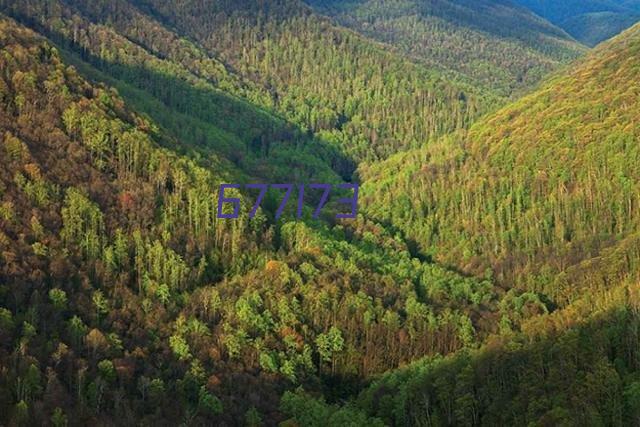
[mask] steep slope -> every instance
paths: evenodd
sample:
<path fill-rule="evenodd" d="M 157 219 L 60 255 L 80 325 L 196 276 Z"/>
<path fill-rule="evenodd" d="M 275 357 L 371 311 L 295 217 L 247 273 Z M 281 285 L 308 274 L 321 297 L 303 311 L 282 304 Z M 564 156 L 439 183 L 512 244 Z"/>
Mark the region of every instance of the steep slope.
<path fill-rule="evenodd" d="M 637 266 L 638 236 L 627 232 L 637 204 L 633 186 L 598 187 L 590 202 L 596 219 L 581 230 L 543 229 L 544 236 L 583 238 L 589 228 L 603 223 L 620 232 L 594 244 L 598 258 L 580 257 L 579 249 L 562 252 L 563 241 L 546 242 L 549 253 L 524 265 L 507 257 L 512 249 L 528 254 L 539 247 L 517 247 L 519 240 L 538 241 L 529 217 L 525 218 L 522 236 L 509 229 L 482 241 L 489 226 L 482 222 L 497 204 L 484 205 L 473 185 L 488 170 L 501 175 L 493 200 L 505 196 L 511 169 L 501 160 L 518 157 L 509 152 L 488 163 L 492 170 L 473 168 L 486 158 L 480 143 L 486 122 L 458 142 L 441 136 L 465 128 L 497 98 L 406 60 L 379 44 L 341 28 L 296 1 L 154 1 L 0 0 L 0 7 L 23 23 L 0 17 L 0 423 L 9 425 L 122 424 L 198 425 L 275 424 L 292 411 L 307 412 L 291 391 L 299 387 L 338 402 L 360 390 L 372 376 L 425 357 L 470 351 L 500 329 L 518 331 L 579 293 L 572 280 L 599 283 L 606 295 L 608 283 Z M 335 221 L 335 203 L 320 221 L 310 219 L 311 202 L 296 221 L 290 205 L 281 220 L 274 220 L 279 195 L 270 193 L 254 221 L 246 217 L 256 197 L 252 191 L 239 192 L 242 216 L 236 220 L 217 218 L 217 186 L 222 182 L 335 182 L 350 178 L 356 161 L 379 159 L 432 140 L 442 140 L 428 149 L 392 158 L 382 166 L 362 167 L 361 175 L 373 179 L 359 205 L 375 220 Z M 634 60 L 617 50 L 638 51 L 631 36 L 614 45 L 609 66 L 590 58 L 603 80 L 584 88 L 589 96 L 614 95 L 618 122 L 635 132 L 632 122 L 634 87 L 621 94 L 607 86 L 624 82 L 611 68 L 635 78 Z M 511 273 L 523 278 L 527 268 L 543 277 L 554 275 L 549 259 L 562 263 L 583 262 L 559 278 L 565 290 L 533 277 L 519 290 L 504 291 L 493 284 L 491 265 L 507 287 Z M 331 419 L 337 426 L 349 421 L 369 425 L 390 420 L 388 412 L 340 410 Z M 386 193 L 390 187 L 415 197 L 437 227 L 431 235 L 413 218 L 404 193 Z M 427 155 L 431 162 L 425 172 L 417 162 L 393 186 L 382 168 Z M 561 219 L 584 205 L 547 205 L 546 180 L 535 201 Z M 503 203 L 505 221 L 493 227 L 511 226 L 523 213 Z M 429 254 L 478 274 L 474 278 L 430 261 Z M 608 110 L 590 107 L 578 120 L 603 120 Z M 562 97 L 555 85 L 512 108 L 524 108 L 535 97 Z M 627 164 L 622 156 L 615 157 L 633 185 L 633 149 Z M 420 173 L 442 178 L 430 193 Z M 588 177 L 611 177 L 608 163 Z M 438 198 L 451 217 L 445 217 L 430 204 Z M 531 140 L 521 140 L 513 149 L 526 154 Z M 503 111 L 494 119 L 501 129 L 510 122 Z M 604 220 L 606 199 L 619 201 Z M 606 154 L 616 155 L 616 144 L 608 142 Z M 497 256 L 480 250 L 499 247 Z M 467 175 L 451 173 L 451 164 Z M 615 140 L 625 149 L 633 142 Z M 449 196 L 465 205 L 446 202 Z M 37 36 L 26 25 L 49 37 Z"/>
<path fill-rule="evenodd" d="M 5 10 L 11 15 L 79 46 L 81 52 L 90 52 L 97 60 L 95 66 L 115 61 L 131 52 L 122 45 L 131 43 L 172 67 L 176 62 L 223 90 L 233 86 L 233 79 L 225 77 L 224 85 L 218 83 L 221 64 L 226 64 L 226 72 L 247 83 L 236 93 L 297 125 L 302 133 L 313 134 L 352 161 L 375 160 L 457 129 L 464 128 L 475 118 L 495 105 L 496 97 L 479 91 L 468 85 L 451 81 L 433 71 L 417 65 L 352 32 L 333 25 L 296 0 L 221 2 L 211 0 L 171 2 L 147 0 L 102 2 L 29 0 L 22 2 L 3 0 Z M 147 68 L 137 53 L 127 64 Z"/>
<path fill-rule="evenodd" d="M 58 43 L 67 58 L 93 78 L 117 87 L 121 94 L 140 111 L 155 119 L 166 133 L 207 151 L 210 156 L 229 158 L 239 167 L 257 178 L 272 180 L 311 179 L 330 182 L 335 181 L 334 171 L 350 177 L 354 164 L 344 156 L 339 148 L 308 134 L 273 111 L 273 105 L 267 90 L 241 78 L 232 72 L 219 61 L 186 39 L 181 38 L 131 7 L 121 9 L 127 19 L 124 26 L 129 32 L 120 35 L 113 27 L 92 23 L 66 4 L 50 2 L 17 3 L 11 2 L 4 7 L 11 9 L 16 16 L 45 32 Z M 136 30 L 145 35 L 141 40 L 135 37 Z"/>
<path fill-rule="evenodd" d="M 306 1 L 321 12 L 333 17 L 336 21 L 368 36 L 394 46 L 403 52 L 430 66 L 452 75 L 461 77 L 496 93 L 504 97 L 533 86 L 545 75 L 562 64 L 576 57 L 584 50 L 564 32 L 525 9 L 514 5 L 510 2 L 493 0 L 469 1 L 431 0 L 426 1 L 406 0 L 399 1 L 363 0 L 342 1 L 326 0 L 311 0 Z"/>
<path fill-rule="evenodd" d="M 528 8 L 562 28 L 578 40 L 589 46 L 593 46 L 620 33 L 640 20 L 640 4 L 634 0 L 629 1 L 619 0 L 570 0 L 566 1 L 544 0 L 513 0 L 517 3 Z"/>
<path fill-rule="evenodd" d="M 242 216 L 234 221 L 216 216 L 219 183 L 248 181 L 252 177 L 221 151 L 172 136 L 150 119 L 134 112 L 111 87 L 89 83 L 65 63 L 53 44 L 4 16 L 0 20 L 0 342 L 0 423 L 9 425 L 74 424 L 232 424 L 242 418 L 274 424 L 281 419 L 279 395 L 300 385 L 336 398 L 354 392 L 368 376 L 431 354 L 446 354 L 481 341 L 494 327 L 498 296 L 490 280 L 469 278 L 412 257 L 404 240 L 364 218 L 334 224 L 310 220 L 310 206 L 301 220 L 273 221 L 274 203 L 266 203 L 253 221 L 246 218 L 256 195 L 240 193 Z M 122 86 L 141 102 L 163 108 L 152 93 Z M 102 73 L 70 52 L 77 65 L 91 75 Z M 242 139 L 242 135 L 231 134 L 230 141 Z M 95 28 L 91 36 L 105 36 Z"/>
<path fill-rule="evenodd" d="M 494 337 L 482 348 L 446 357 L 428 358 L 384 375 L 374 381 L 358 398 L 343 406 L 327 405 L 324 401 L 302 393 L 286 393 L 283 399 L 283 406 L 292 419 L 303 425 L 342 426 L 345 419 L 360 420 L 360 425 L 435 425 L 636 425 L 640 419 L 640 337 L 637 332 L 640 325 L 640 286 L 630 284 L 617 287 L 606 294 L 588 296 L 564 310 L 535 319 L 526 326 L 527 334 L 507 332 Z"/>
<path fill-rule="evenodd" d="M 612 41 L 603 45 L 565 74 L 554 79 L 533 94 L 475 124 L 469 131 L 450 136 L 423 149 L 402 154 L 375 166 L 361 168 L 360 173 L 365 182 L 363 204 L 369 216 L 398 227 L 418 242 L 423 251 L 465 270 L 481 274 L 490 267 L 502 283 L 542 293 L 556 304 L 564 304 L 579 295 L 585 287 L 602 287 L 628 275 L 637 276 L 640 258 L 639 239 L 640 150 L 637 143 L 640 132 L 640 106 L 638 102 L 640 69 L 640 26 L 636 26 Z"/>

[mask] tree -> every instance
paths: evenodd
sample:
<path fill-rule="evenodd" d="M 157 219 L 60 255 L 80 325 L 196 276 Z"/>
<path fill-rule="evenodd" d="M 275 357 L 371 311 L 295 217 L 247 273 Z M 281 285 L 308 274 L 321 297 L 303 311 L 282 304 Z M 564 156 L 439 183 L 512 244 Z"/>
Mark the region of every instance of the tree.
<path fill-rule="evenodd" d="M 198 401 L 198 405 L 199 411 L 206 415 L 217 415 L 223 413 L 223 406 L 221 401 L 215 396 L 208 392 L 204 386 L 201 386 L 199 390 Z"/>
<path fill-rule="evenodd" d="M 625 388 L 624 393 L 624 397 L 629 417 L 632 421 L 633 424 L 640 424 L 640 381 L 634 381 Z"/>
<path fill-rule="evenodd" d="M 66 292 L 58 288 L 52 288 L 49 292 L 49 297 L 54 307 L 58 311 L 64 311 L 67 306 L 67 296 Z"/>
<path fill-rule="evenodd" d="M 96 319 L 99 324 L 101 316 L 107 314 L 109 311 L 109 307 L 107 299 L 104 296 L 101 290 L 96 290 L 93 294 L 92 299 L 96 312 Z"/>
<path fill-rule="evenodd" d="M 324 333 L 320 334 L 316 337 L 316 343 L 317 349 L 320 355 L 321 361 L 332 363 L 332 374 L 335 374 L 335 355 L 343 350 L 344 342 L 341 330 L 334 326 L 333 325 L 325 335 Z"/>
<path fill-rule="evenodd" d="M 108 383 L 113 383 L 116 378 L 116 371 L 112 361 L 110 360 L 102 360 L 97 365 L 100 376 Z"/>
<path fill-rule="evenodd" d="M 260 414 L 258 410 L 253 406 L 247 410 L 245 414 L 245 426 L 248 427 L 257 427 L 261 426 L 263 422 Z"/>
<path fill-rule="evenodd" d="M 13 421 L 15 425 L 20 426 L 26 426 L 30 424 L 28 424 L 29 416 L 29 406 L 24 400 L 20 400 L 14 407 Z"/>
<path fill-rule="evenodd" d="M 62 239 L 69 245 L 77 245 L 81 250 L 82 254 L 91 259 L 98 258 L 103 245 L 104 235 L 104 223 L 102 213 L 97 205 L 89 200 L 83 193 L 74 188 L 69 188 L 66 193 L 65 202 L 62 210 L 63 228 L 61 232 Z"/>
<path fill-rule="evenodd" d="M 23 376 L 18 378 L 16 386 L 16 393 L 20 401 L 31 402 L 42 393 L 41 375 L 40 371 L 34 364 L 30 364 Z"/>
<path fill-rule="evenodd" d="M 62 409 L 58 407 L 56 407 L 51 417 L 51 422 L 54 427 L 67 427 L 68 423 L 68 420 Z"/>
<path fill-rule="evenodd" d="M 193 356 L 191 356 L 189 344 L 187 342 L 181 335 L 174 334 L 169 338 L 169 342 L 172 352 L 177 356 L 180 361 L 184 361 L 188 360 Z"/>
<path fill-rule="evenodd" d="M 88 328 L 86 324 L 77 316 L 73 316 L 69 321 L 67 330 L 72 342 L 76 348 L 79 347 L 82 341 L 87 334 Z"/>
<path fill-rule="evenodd" d="M 92 358 L 95 359 L 109 349 L 109 343 L 107 339 L 102 332 L 98 328 L 94 328 L 87 334 L 85 338 L 87 347 L 91 350 Z"/>
<path fill-rule="evenodd" d="M 12 312 L 5 308 L 0 307 L 0 336 L 7 340 L 10 338 L 13 333 L 14 327 L 15 326 L 13 317 Z"/>

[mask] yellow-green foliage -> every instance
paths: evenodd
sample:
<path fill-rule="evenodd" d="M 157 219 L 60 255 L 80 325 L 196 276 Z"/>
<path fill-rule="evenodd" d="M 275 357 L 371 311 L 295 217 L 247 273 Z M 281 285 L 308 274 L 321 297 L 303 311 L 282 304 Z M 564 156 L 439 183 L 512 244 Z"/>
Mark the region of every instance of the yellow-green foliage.
<path fill-rule="evenodd" d="M 365 211 L 374 218 L 391 222 L 400 227 L 426 251 L 446 262 L 480 273 L 487 267 L 495 268 L 500 279 L 510 286 L 515 283 L 552 294 L 557 273 L 582 260 L 598 256 L 604 248 L 639 231 L 640 217 L 640 102 L 640 27 L 636 27 L 602 47 L 563 74 L 553 79 L 536 92 L 474 125 L 469 131 L 452 136 L 417 151 L 399 155 L 386 162 L 360 170 L 365 181 L 362 202 Z M 630 251 L 618 274 L 636 271 L 640 254 L 630 246 Z M 570 295 L 552 295 L 560 301 Z"/>

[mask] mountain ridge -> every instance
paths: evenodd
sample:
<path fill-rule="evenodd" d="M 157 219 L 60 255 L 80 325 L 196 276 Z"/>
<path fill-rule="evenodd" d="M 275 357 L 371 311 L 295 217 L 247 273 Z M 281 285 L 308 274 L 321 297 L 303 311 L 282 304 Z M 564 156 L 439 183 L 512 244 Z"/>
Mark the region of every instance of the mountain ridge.
<path fill-rule="evenodd" d="M 338 22 L 377 40 L 387 43 L 417 60 L 456 76 L 462 77 L 504 96 L 525 91 L 539 81 L 540 77 L 559 63 L 576 57 L 584 50 L 561 30 L 526 9 L 507 2 L 453 2 L 441 0 L 431 0 L 426 2 L 408 1 L 398 1 L 389 3 L 373 0 L 344 2 L 313 0 L 308 3 Z"/>
<path fill-rule="evenodd" d="M 561 27 L 578 40 L 589 46 L 594 46 L 606 40 L 628 28 L 640 20 L 640 6 L 636 1 L 606 0 L 571 1 L 558 2 L 543 0 L 513 0 L 517 3 L 530 9 L 534 12 Z"/>

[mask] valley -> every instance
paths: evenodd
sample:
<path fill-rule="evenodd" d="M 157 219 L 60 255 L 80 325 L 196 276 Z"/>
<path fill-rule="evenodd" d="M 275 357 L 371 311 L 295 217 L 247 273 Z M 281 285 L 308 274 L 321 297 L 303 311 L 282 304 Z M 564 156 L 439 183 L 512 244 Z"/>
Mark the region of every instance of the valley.
<path fill-rule="evenodd" d="M 0 0 L 0 425 L 303 425 L 635 425 L 640 419 L 640 296 L 639 163 L 640 23 L 593 48 L 557 19 L 545 20 L 535 5 L 499 0 L 363 0 L 167 1 Z M 576 6 L 561 12 L 577 21 L 584 11 Z"/>

